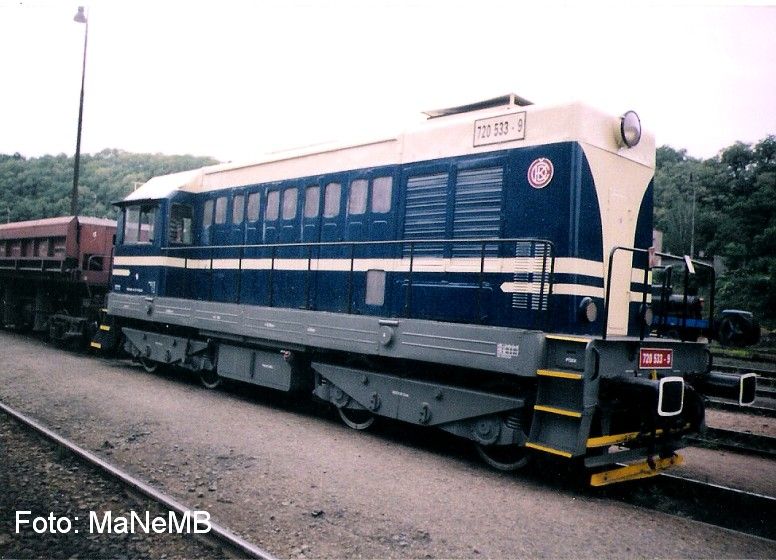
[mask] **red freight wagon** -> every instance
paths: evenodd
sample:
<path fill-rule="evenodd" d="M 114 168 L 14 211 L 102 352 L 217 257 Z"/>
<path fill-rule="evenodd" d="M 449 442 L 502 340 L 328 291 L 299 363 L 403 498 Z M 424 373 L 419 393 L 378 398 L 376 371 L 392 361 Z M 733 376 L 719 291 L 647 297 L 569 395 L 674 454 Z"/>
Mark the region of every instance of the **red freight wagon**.
<path fill-rule="evenodd" d="M 0 311 L 3 325 L 22 329 L 31 328 L 36 331 L 49 331 L 53 339 L 62 340 L 80 337 L 87 334 L 88 325 L 94 323 L 108 289 L 113 244 L 116 228 L 116 221 L 98 218 L 69 216 L 4 224 L 0 225 Z"/>

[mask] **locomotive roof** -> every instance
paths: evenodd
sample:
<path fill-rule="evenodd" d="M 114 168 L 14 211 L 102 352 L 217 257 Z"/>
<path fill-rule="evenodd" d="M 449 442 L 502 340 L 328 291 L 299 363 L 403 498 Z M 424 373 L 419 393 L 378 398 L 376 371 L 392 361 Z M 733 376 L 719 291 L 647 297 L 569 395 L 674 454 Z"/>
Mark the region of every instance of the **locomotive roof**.
<path fill-rule="evenodd" d="M 126 198 L 124 202 L 165 198 L 179 190 L 195 193 L 239 186 L 266 183 L 296 177 L 309 177 L 361 168 L 367 168 L 496 151 L 510 148 L 532 146 L 568 141 L 575 141 L 613 152 L 654 169 L 654 137 L 645 131 L 639 145 L 624 150 L 615 141 L 621 117 L 607 114 L 582 103 L 569 103 L 551 106 L 535 105 L 514 94 L 468 105 L 425 112 L 429 119 L 405 131 L 385 137 L 355 141 L 324 144 L 270 154 L 251 162 L 218 164 L 190 171 L 154 177 Z M 525 137 L 502 143 L 475 146 L 473 140 L 473 125 L 480 120 L 513 114 L 526 113 Z"/>

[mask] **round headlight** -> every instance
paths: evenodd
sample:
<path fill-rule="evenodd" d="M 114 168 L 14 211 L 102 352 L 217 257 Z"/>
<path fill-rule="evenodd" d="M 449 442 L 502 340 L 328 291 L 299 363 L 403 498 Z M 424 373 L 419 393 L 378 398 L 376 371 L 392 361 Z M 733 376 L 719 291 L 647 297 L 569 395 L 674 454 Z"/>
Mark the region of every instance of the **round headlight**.
<path fill-rule="evenodd" d="M 639 142 L 641 137 L 641 126 L 640 119 L 635 111 L 628 111 L 622 115 L 620 126 L 620 135 L 622 143 L 629 148 L 636 146 Z"/>
<path fill-rule="evenodd" d="M 642 313 L 643 318 L 644 322 L 647 327 L 651 327 L 653 320 L 653 311 L 651 307 L 647 305 L 643 308 Z"/>
<path fill-rule="evenodd" d="M 597 317 L 597 306 L 593 300 L 593 299 L 589 297 L 585 297 L 581 302 L 579 308 L 579 313 L 581 318 L 591 323 L 595 321 Z"/>

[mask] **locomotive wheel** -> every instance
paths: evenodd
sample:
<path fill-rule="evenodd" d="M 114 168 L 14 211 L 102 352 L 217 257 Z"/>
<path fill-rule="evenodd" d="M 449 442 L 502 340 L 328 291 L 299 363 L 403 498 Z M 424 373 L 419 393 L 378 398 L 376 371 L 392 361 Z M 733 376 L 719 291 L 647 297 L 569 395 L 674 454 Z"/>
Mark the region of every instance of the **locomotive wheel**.
<path fill-rule="evenodd" d="M 158 369 L 159 363 L 154 361 L 147 358 L 141 358 L 140 363 L 145 371 L 149 373 L 154 373 Z"/>
<path fill-rule="evenodd" d="M 366 430 L 374 423 L 375 419 L 374 414 L 367 410 L 361 410 L 342 408 L 337 407 L 337 410 L 344 423 L 349 427 L 356 430 Z"/>
<path fill-rule="evenodd" d="M 223 379 L 215 371 L 207 370 L 203 370 L 199 376 L 200 381 L 203 386 L 208 389 L 214 389 L 221 385 Z"/>
<path fill-rule="evenodd" d="M 486 446 L 475 442 L 476 450 L 485 463 L 494 468 L 501 471 L 515 471 L 522 468 L 527 465 L 529 458 L 528 452 L 525 447 L 518 445 L 497 446 L 493 445 Z"/>

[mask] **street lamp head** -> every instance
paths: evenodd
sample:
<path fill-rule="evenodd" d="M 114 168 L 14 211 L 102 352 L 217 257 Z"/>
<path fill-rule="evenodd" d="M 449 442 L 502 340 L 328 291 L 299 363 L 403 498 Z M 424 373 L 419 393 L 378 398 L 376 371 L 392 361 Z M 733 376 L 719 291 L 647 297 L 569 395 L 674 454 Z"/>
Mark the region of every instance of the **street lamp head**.
<path fill-rule="evenodd" d="M 73 19 L 75 22 L 82 23 L 87 23 L 87 19 L 84 12 L 84 7 L 79 5 L 77 13 L 74 17 Z"/>

